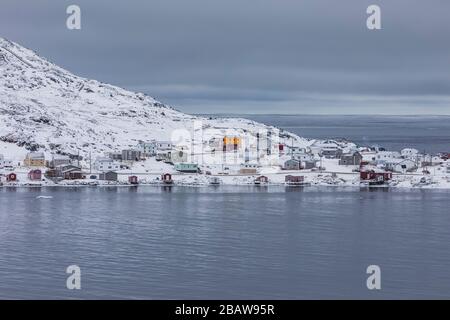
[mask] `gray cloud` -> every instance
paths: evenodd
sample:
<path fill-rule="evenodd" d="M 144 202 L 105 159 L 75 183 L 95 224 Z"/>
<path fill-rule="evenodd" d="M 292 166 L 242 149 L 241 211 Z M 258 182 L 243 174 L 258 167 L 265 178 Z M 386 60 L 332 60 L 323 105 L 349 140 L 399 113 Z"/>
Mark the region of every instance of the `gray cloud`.
<path fill-rule="evenodd" d="M 51 0 L 2 0 L 0 15 L 0 35 L 29 47 L 58 64 L 78 74 L 131 89 L 145 92 L 184 111 L 193 112 L 344 113 L 450 113 L 450 40 L 450 21 L 447 16 L 450 11 L 450 2 L 443 0 L 348 0 L 344 1 L 326 0 L 226 0 L 131 0 L 119 2 L 79 0 L 73 1 Z M 65 8 L 74 2 L 82 7 L 82 31 L 70 31 L 65 28 Z M 365 28 L 366 9 L 369 4 L 379 4 L 382 9 L 382 31 L 370 31 Z"/>

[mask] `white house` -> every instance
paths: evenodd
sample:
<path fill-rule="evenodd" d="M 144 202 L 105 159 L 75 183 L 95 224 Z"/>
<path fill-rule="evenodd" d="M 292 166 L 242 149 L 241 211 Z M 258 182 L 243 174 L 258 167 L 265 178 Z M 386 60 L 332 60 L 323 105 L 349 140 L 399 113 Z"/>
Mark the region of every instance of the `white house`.
<path fill-rule="evenodd" d="M 439 156 L 435 156 L 428 154 L 424 154 L 426 155 L 420 155 L 420 162 L 421 162 L 423 166 L 430 165 L 436 165 L 441 164 L 445 161 L 440 157 Z"/>
<path fill-rule="evenodd" d="M 4 159 L 4 157 L 1 153 L 0 156 L 0 168 L 11 167 L 13 166 L 12 160 L 10 160 Z"/>
<path fill-rule="evenodd" d="M 416 161 L 415 161 L 411 159 L 402 159 L 398 160 L 393 160 L 386 162 L 385 167 L 386 170 L 390 170 L 396 172 L 403 173 L 410 172 L 416 169 L 417 169 Z"/>
<path fill-rule="evenodd" d="M 156 141 L 156 147 L 158 151 L 167 151 L 172 149 L 173 148 L 173 144 L 169 141 Z"/>
<path fill-rule="evenodd" d="M 149 142 L 141 141 L 139 141 L 137 146 L 136 149 L 140 151 L 145 156 L 155 156 L 157 151 L 157 142 L 153 140 Z"/>
<path fill-rule="evenodd" d="M 362 161 L 371 163 L 375 161 L 376 161 L 377 152 L 373 151 L 365 150 L 361 150 L 360 153 L 362 157 Z"/>
<path fill-rule="evenodd" d="M 189 158 L 189 152 L 188 147 L 184 146 L 178 146 L 169 152 L 169 156 L 172 163 L 184 163 L 188 162 Z"/>
<path fill-rule="evenodd" d="M 300 154 L 304 154 L 306 153 L 306 149 L 305 148 L 297 147 L 288 147 L 288 151 L 287 154 L 290 155 L 294 156 Z"/>
<path fill-rule="evenodd" d="M 314 155 L 307 153 L 298 153 L 292 156 L 293 159 L 301 161 L 313 161 L 315 160 Z"/>
<path fill-rule="evenodd" d="M 392 160 L 397 159 L 401 159 L 401 155 L 399 152 L 393 151 L 381 151 L 376 154 L 375 159 L 378 163 L 392 162 Z"/>
<path fill-rule="evenodd" d="M 99 172 L 107 172 L 120 170 L 120 163 L 114 161 L 108 158 L 99 158 L 95 161 L 94 165 L 94 169 Z"/>
<path fill-rule="evenodd" d="M 336 141 L 332 140 L 328 140 L 324 141 L 320 141 L 316 142 L 309 147 L 312 154 L 315 155 L 320 155 L 326 158 L 333 159 L 339 158 L 342 153 L 342 148 Z"/>
<path fill-rule="evenodd" d="M 318 141 L 314 142 L 311 146 L 309 146 L 311 153 L 316 154 L 321 154 L 324 149 L 329 150 L 336 150 L 340 149 L 340 147 L 338 143 L 336 141 L 332 140 L 327 140 L 323 141 Z"/>
<path fill-rule="evenodd" d="M 70 158 L 70 157 L 63 155 L 53 155 L 52 160 L 50 160 L 49 165 L 49 167 L 54 168 L 60 165 L 70 165 L 72 162 Z"/>
<path fill-rule="evenodd" d="M 411 148 L 406 148 L 402 150 L 401 151 L 401 156 L 405 158 L 414 158 L 414 159 L 418 157 L 419 151 L 417 149 Z"/>

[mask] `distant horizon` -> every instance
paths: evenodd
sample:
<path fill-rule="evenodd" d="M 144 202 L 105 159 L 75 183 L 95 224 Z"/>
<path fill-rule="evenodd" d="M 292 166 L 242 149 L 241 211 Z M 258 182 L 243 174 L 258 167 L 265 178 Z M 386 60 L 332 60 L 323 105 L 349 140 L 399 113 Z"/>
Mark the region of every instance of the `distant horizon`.
<path fill-rule="evenodd" d="M 371 116 L 394 117 L 450 117 L 450 114 L 362 114 L 364 113 L 358 114 L 327 114 L 291 113 L 236 113 L 190 113 L 191 115 L 202 116 L 228 116 L 237 115 L 242 116 L 240 115 L 263 116 L 343 116 L 341 117 L 348 116 L 365 116 L 369 117 Z"/>
<path fill-rule="evenodd" d="M 366 23 L 368 6 L 373 5 L 371 0 L 350 0 L 337 6 L 333 0 L 309 0 L 280 3 L 275 0 L 254 3 L 234 0 L 222 1 L 212 4 L 208 0 L 174 1 L 155 0 L 148 2 L 133 0 L 112 5 L 96 1 L 80 0 L 76 3 L 81 12 L 81 26 L 79 30 L 69 30 L 66 25 L 68 3 L 64 1 L 47 1 L 3 0 L 0 15 L 1 36 L 39 53 L 39 55 L 79 76 L 118 86 L 136 92 L 143 92 L 178 110 L 190 114 L 208 113 L 285 114 L 309 114 L 450 115 L 450 43 L 448 39 L 450 24 L 447 14 L 450 10 L 450 2 L 437 1 L 425 2 L 402 0 L 395 1 L 379 0 L 382 27 L 378 30 L 369 30 Z"/>

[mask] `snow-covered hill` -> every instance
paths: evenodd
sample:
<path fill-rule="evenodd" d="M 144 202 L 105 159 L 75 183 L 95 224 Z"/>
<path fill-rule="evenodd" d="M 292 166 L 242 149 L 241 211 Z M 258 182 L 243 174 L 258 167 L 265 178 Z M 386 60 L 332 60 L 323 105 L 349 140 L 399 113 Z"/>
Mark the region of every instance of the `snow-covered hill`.
<path fill-rule="evenodd" d="M 90 151 L 93 156 L 136 146 L 138 140 L 147 140 L 156 139 L 169 140 L 173 130 L 183 128 L 192 129 L 194 120 L 200 119 L 177 111 L 144 94 L 131 92 L 114 86 L 79 77 L 49 62 L 32 51 L 10 41 L 0 38 L 0 144 L 10 146 L 9 150 L 18 150 L 16 146 L 24 152 L 28 150 L 40 150 L 49 153 L 62 153 L 86 157 Z M 256 129 L 266 126 L 244 119 L 217 119 L 213 120 L 203 119 L 208 127 L 222 127 Z"/>

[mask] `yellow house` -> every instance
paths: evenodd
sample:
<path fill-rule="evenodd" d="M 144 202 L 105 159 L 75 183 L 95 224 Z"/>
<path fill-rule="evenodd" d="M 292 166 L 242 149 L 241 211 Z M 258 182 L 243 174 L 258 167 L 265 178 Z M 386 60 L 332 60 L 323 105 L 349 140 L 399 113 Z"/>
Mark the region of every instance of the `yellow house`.
<path fill-rule="evenodd" d="M 45 159 L 45 155 L 43 153 L 35 152 L 31 152 L 33 153 L 28 153 L 24 161 L 24 165 L 30 167 L 45 167 L 46 163 Z"/>
<path fill-rule="evenodd" d="M 223 140 L 223 144 L 226 145 L 240 145 L 241 143 L 241 139 L 238 137 L 224 137 Z"/>

